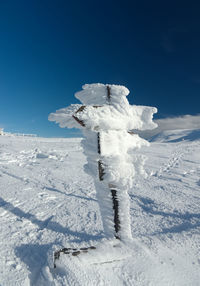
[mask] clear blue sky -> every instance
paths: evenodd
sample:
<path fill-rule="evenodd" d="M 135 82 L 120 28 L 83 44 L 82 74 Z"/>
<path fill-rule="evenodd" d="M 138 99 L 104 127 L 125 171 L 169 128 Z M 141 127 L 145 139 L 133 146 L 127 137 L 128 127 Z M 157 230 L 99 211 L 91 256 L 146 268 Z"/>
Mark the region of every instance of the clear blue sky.
<path fill-rule="evenodd" d="M 129 101 L 136 104 L 157 106 L 159 112 L 156 118 L 189 114 L 194 115 L 200 112 L 200 1 L 141 1 L 114 1 L 80 0 L 75 1 L 59 0 L 0 0 L 0 126 L 11 132 L 36 133 L 41 136 L 76 136 L 76 132 L 60 128 L 54 123 L 48 121 L 48 114 L 58 109 L 78 102 L 74 97 L 74 92 L 80 90 L 83 84 L 99 82 L 125 85 L 131 91 Z"/>

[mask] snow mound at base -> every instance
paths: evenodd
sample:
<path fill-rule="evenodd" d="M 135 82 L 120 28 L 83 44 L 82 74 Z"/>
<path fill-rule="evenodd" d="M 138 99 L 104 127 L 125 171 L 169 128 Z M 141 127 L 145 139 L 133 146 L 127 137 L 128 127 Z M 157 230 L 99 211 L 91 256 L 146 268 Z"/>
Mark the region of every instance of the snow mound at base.
<path fill-rule="evenodd" d="M 56 268 L 64 267 L 64 265 L 68 265 L 69 261 L 73 261 L 76 263 L 81 263 L 81 265 L 101 264 L 108 263 L 124 259 L 130 256 L 130 252 L 128 248 L 125 244 L 118 240 L 114 239 L 115 240 L 107 240 L 103 242 L 102 242 L 96 246 L 96 249 L 89 249 L 87 253 L 82 252 L 77 256 L 73 256 L 69 254 L 67 254 L 61 253 L 60 257 L 56 262 Z"/>

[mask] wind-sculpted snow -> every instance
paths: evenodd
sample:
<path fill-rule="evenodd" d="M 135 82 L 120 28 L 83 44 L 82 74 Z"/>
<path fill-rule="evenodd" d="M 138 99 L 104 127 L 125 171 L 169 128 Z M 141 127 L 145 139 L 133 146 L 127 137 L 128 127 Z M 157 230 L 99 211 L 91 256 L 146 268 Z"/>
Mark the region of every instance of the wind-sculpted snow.
<path fill-rule="evenodd" d="M 91 252 L 88 256 L 72 257 L 62 256 L 63 264 L 54 271 L 50 267 L 52 260 L 52 244 L 57 250 L 63 245 L 76 248 L 96 245 L 103 240 L 102 224 L 92 177 L 85 172 L 83 166 L 87 162 L 81 146 L 81 139 L 56 139 L 12 137 L 0 136 L 0 143 L 0 258 L 0 286 L 20 286 L 24 285 L 39 286 L 61 286 L 72 285 L 91 286 L 95 285 L 174 286 L 199 286 L 200 277 L 199 237 L 200 233 L 200 140 L 172 142 L 153 142 L 150 147 L 144 146 L 140 149 L 135 150 L 135 156 L 147 155 L 148 159 L 145 165 L 146 179 L 136 171 L 135 182 L 129 193 L 131 198 L 130 205 L 132 241 L 113 249 L 108 259 L 107 245 L 102 244 L 102 249 L 95 256 Z M 104 252 L 110 263 L 104 263 Z M 121 150 L 116 146 L 116 152 Z"/>
<path fill-rule="evenodd" d="M 153 129 L 157 127 L 157 124 L 152 121 L 153 115 L 158 110 L 154 107 L 130 105 L 126 97 L 130 93 L 126 87 L 117 85 L 109 85 L 112 90 L 112 105 L 108 104 L 106 96 L 106 85 L 102 84 L 87 84 L 83 86 L 83 90 L 74 95 L 85 105 L 87 105 L 82 112 L 76 114 L 79 120 L 83 121 L 87 127 L 87 129 L 96 130 L 97 126 L 99 130 L 107 130 L 111 129 L 118 130 L 129 130 L 136 129 L 140 130 Z M 73 104 L 68 107 L 55 111 L 57 112 L 49 114 L 49 120 L 59 123 L 60 127 L 75 128 L 83 128 L 73 119 L 72 115 L 78 110 L 81 105 L 75 105 Z"/>
<path fill-rule="evenodd" d="M 81 106 L 80 104 L 73 104 L 69 107 L 60 109 L 55 112 L 57 113 L 52 113 L 50 114 L 48 119 L 51 121 L 56 121 L 54 122 L 59 123 L 60 127 L 65 128 L 63 127 L 74 128 L 79 128 L 79 124 L 74 120 L 72 116 Z"/>

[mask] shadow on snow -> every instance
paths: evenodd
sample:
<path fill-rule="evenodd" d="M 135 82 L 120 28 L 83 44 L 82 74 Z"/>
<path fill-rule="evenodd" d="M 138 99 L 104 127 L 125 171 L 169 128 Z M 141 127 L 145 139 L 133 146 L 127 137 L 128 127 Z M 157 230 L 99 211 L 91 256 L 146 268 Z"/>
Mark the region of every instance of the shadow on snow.
<path fill-rule="evenodd" d="M 46 264 L 47 260 L 47 256 L 48 250 L 52 247 L 54 243 L 48 244 L 23 244 L 15 248 L 15 253 L 17 257 L 26 264 L 29 271 L 30 271 L 29 276 L 31 286 L 35 286 L 40 275 L 41 275 L 41 271 L 42 267 Z M 81 232 L 76 232 L 62 226 L 58 222 L 53 222 L 50 220 L 54 217 L 52 216 L 47 219 L 43 221 L 36 218 L 36 216 L 30 213 L 24 211 L 17 207 L 14 207 L 11 203 L 6 201 L 0 197 L 0 207 L 1 207 L 22 219 L 22 218 L 27 219 L 40 228 L 38 229 L 48 229 L 48 230 L 69 235 L 75 236 L 77 239 L 70 240 L 70 242 L 79 242 L 91 240 L 98 240 L 102 238 L 102 235 L 91 235 Z"/>
<path fill-rule="evenodd" d="M 152 233 L 152 235 L 166 234 L 169 233 L 179 233 L 185 231 L 186 231 L 200 227 L 200 220 L 199 222 L 200 217 L 200 213 L 191 213 L 187 212 L 185 213 L 181 213 L 177 211 L 170 213 L 172 212 L 166 212 L 158 210 L 158 205 L 151 199 L 147 197 L 143 197 L 134 195 L 130 195 L 130 196 L 133 200 L 137 200 L 138 204 L 142 209 L 144 211 L 148 214 L 161 216 L 164 218 L 172 218 L 174 219 L 174 223 L 176 223 L 176 219 L 178 219 L 182 220 L 182 222 L 178 224 L 168 228 L 163 228 L 162 231 Z M 170 222 L 171 224 L 171 219 Z"/>
<path fill-rule="evenodd" d="M 26 264 L 28 271 L 29 269 L 29 274 L 30 286 L 34 286 L 37 285 L 38 278 L 40 277 L 42 268 L 47 262 L 47 255 L 48 251 L 52 245 L 53 244 L 45 244 L 41 245 L 37 244 L 23 244 L 21 245 L 16 247 L 15 249 L 15 253 L 17 257 L 19 257 L 22 262 Z"/>
<path fill-rule="evenodd" d="M 22 218 L 28 219 L 30 221 L 41 229 L 47 229 L 55 232 L 74 236 L 78 238 L 82 241 L 92 240 L 96 240 L 102 237 L 101 235 L 93 235 L 82 232 L 73 231 L 68 228 L 64 227 L 58 223 L 54 221 L 51 221 L 53 217 L 54 216 L 52 216 L 47 219 L 43 221 L 36 218 L 36 216 L 28 212 L 24 212 L 24 211 L 17 207 L 14 207 L 10 202 L 6 202 L 3 198 L 0 197 L 0 207 L 1 207 L 17 216 L 17 217 Z"/>

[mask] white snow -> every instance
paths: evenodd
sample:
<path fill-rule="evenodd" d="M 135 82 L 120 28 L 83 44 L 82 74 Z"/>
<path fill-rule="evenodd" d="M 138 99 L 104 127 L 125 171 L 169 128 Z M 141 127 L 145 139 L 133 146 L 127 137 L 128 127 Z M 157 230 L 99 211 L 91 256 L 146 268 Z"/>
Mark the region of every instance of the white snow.
<path fill-rule="evenodd" d="M 148 159 L 145 164 L 146 178 L 137 171 L 134 184 L 129 191 L 130 199 L 131 229 L 133 240 L 121 245 L 110 252 L 108 243 L 99 244 L 103 239 L 103 228 L 97 201 L 94 184 L 91 176 L 83 171 L 86 159 L 81 146 L 81 139 L 57 139 L 14 137 L 0 136 L 0 281 L 0 285 L 4 286 L 81 285 L 113 285 L 156 286 L 198 286 L 200 279 L 200 258 L 199 254 L 200 244 L 200 141 L 199 130 L 174 131 L 170 130 L 155 138 L 151 145 L 134 151 L 135 156 L 147 155 Z M 93 245 L 98 245 L 98 251 L 79 258 L 62 255 L 62 265 L 56 269 L 51 269 L 53 249 L 58 249 L 62 247 L 83 247 Z M 115 152 L 120 151 L 120 146 L 116 146 Z M 105 260 L 109 260 L 109 263 L 99 264 Z"/>

